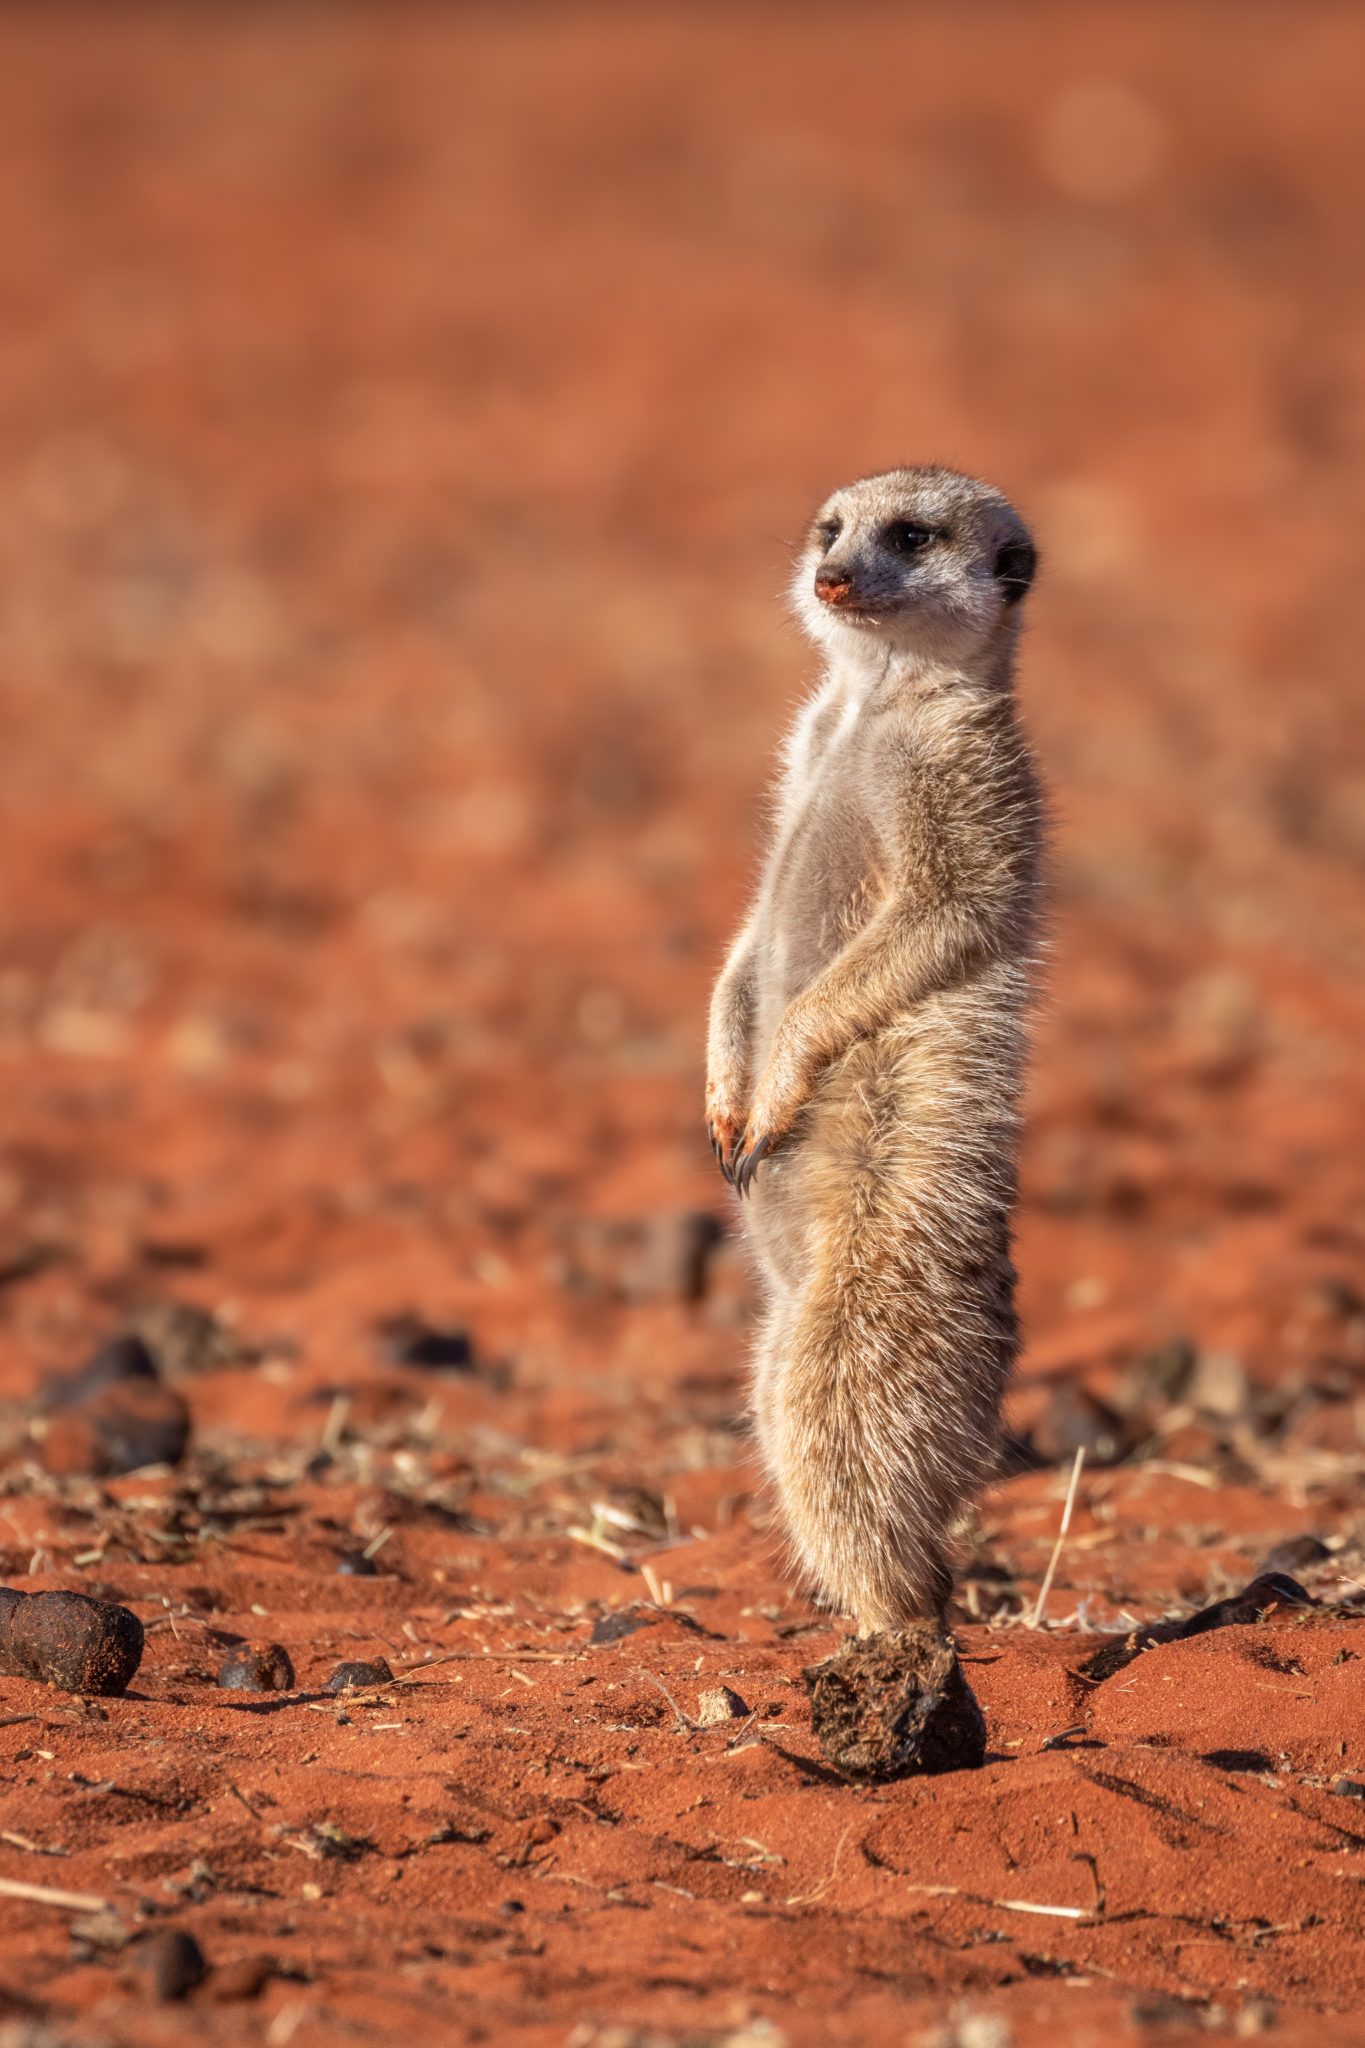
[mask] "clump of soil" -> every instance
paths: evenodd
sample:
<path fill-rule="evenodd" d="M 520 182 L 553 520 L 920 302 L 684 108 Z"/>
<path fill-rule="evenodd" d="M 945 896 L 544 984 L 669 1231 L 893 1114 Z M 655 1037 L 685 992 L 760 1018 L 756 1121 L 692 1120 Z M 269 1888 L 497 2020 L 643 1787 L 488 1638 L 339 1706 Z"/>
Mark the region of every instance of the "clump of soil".
<path fill-rule="evenodd" d="M 220 1688 L 250 1691 L 285 1692 L 294 1689 L 295 1673 L 291 1658 L 282 1644 L 272 1643 L 263 1646 L 239 1645 L 230 1650 L 219 1668 L 217 1683 Z"/>
<path fill-rule="evenodd" d="M 206 1960 L 198 1943 L 188 1932 L 177 1928 L 167 1928 L 144 1936 L 134 1949 L 131 1960 L 130 1975 L 136 1988 L 141 1988 L 156 2003 L 173 2003 L 184 1999 L 202 1983 L 207 1972 Z"/>
<path fill-rule="evenodd" d="M 331 1693 L 379 1687 L 393 1682 L 394 1674 L 387 1660 L 381 1657 L 373 1660 L 348 1660 L 337 1665 L 329 1678 L 325 1689 Z"/>
<path fill-rule="evenodd" d="M 0 1589 L 0 1673 L 26 1678 L 72 1692 L 102 1695 L 122 1694 L 140 1665 L 144 1639 L 143 1623 L 127 1608 L 68 1591 L 49 1591 L 26 1595 L 11 1589 Z"/>
<path fill-rule="evenodd" d="M 849 1778 L 880 1779 L 978 1768 L 985 1761 L 986 1737 L 984 1718 L 963 1673 L 953 1642 L 936 1628 L 926 1626 L 848 1640 L 834 1656 L 806 1670 L 814 1731 L 828 1760 Z"/>

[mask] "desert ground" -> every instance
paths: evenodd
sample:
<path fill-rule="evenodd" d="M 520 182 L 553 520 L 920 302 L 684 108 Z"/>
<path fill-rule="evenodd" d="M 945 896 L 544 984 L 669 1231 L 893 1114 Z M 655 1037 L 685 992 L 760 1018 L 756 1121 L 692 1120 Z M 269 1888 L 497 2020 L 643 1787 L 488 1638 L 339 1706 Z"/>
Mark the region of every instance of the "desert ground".
<path fill-rule="evenodd" d="M 69 1588 L 133 1609 L 147 1636 L 130 1689 L 102 1699 L 0 1675 L 0 2041 L 4 2048 L 369 2043 L 405 2036 L 554 2048 L 1029 2048 L 1249 2038 L 1330 2048 L 1359 2040 L 1365 1993 L 1365 776 L 1359 92 L 1365 21 L 1352 5 L 994 6 L 30 8 L 0 20 L 0 1579 L 22 1595 Z M 1029 512 L 1044 555 L 1023 654 L 1022 708 L 1053 794 L 1053 938 L 1036 1032 L 1017 1244 L 1026 1332 L 1009 1463 L 963 1556 L 953 1619 L 989 1734 L 983 1769 L 848 1785 L 815 1742 L 803 1674 L 848 1632 L 790 1573 L 744 1425 L 751 1282 L 700 1122 L 704 1002 L 762 849 L 771 750 L 814 671 L 783 603 L 793 536 L 832 483 L 923 457 L 990 475 Z M 138 1337 L 160 1378 L 91 1394 L 61 1384 L 111 1341 Z M 278 1644 L 277 1690 L 219 1687 L 223 1661 Z M 355 1689 L 326 1690 L 337 1664 L 380 1660 Z M 1073 1518 L 1038 1611 L 1081 1448 Z M 1217 1609 L 1268 1570 L 1279 1591 Z"/>

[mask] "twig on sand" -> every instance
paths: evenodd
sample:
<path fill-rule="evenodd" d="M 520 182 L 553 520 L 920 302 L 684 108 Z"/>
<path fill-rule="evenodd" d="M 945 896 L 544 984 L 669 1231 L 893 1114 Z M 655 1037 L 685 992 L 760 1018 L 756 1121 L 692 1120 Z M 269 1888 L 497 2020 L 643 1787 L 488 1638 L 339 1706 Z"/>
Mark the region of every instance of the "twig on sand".
<path fill-rule="evenodd" d="M 1078 1921 L 1091 1919 L 1093 1915 L 1090 1908 L 1055 1905 L 1012 1899 L 988 1899 L 951 1885 L 911 1885 L 910 1890 L 928 1895 L 960 1897 L 974 1904 L 1017 1913 L 1054 1917 Z"/>
<path fill-rule="evenodd" d="M 840 1860 L 844 1847 L 855 1823 L 851 1820 L 842 1833 L 836 1846 L 830 1867 L 825 1876 L 812 1891 L 806 1894 L 789 1897 L 785 1902 L 788 1907 L 792 1907 L 816 1902 L 821 1899 L 836 1879 Z"/>
<path fill-rule="evenodd" d="M 1036 1604 L 1028 1625 L 1035 1630 L 1040 1626 L 1057 1567 L 1066 1541 L 1085 1457 L 1085 1445 L 1080 1445 L 1076 1452 L 1057 1539 L 1041 1586 Z"/>
<path fill-rule="evenodd" d="M 59 1909 L 83 1913 L 95 1913 L 109 1911 L 109 1901 L 98 1895 L 68 1891 L 16 1880 L 0 1879 L 0 1896 L 33 1903 L 50 1905 Z"/>
<path fill-rule="evenodd" d="M 64 1848 L 42 1845 L 19 1833 L 8 1830 L 0 1830 L 0 1841 L 26 1853 L 40 1856 L 61 1858 L 67 1853 Z"/>
<path fill-rule="evenodd" d="M 695 1732 L 697 1724 L 691 1717 L 684 1713 L 661 1679 L 651 1673 L 642 1671 L 641 1675 L 654 1685 L 672 1710 L 677 1720 L 679 1732 Z"/>

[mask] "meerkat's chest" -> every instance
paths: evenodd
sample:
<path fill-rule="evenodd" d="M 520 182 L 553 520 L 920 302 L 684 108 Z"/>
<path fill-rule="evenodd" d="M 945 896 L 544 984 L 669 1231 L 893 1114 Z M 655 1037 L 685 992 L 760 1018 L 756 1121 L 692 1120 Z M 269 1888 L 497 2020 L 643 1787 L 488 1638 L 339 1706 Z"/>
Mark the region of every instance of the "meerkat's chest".
<path fill-rule="evenodd" d="M 817 975 L 873 913 L 885 893 L 888 856 L 880 802 L 883 778 L 864 714 L 856 703 L 822 703 L 818 698 L 793 736 L 779 798 L 777 828 L 766 877 L 767 948 L 776 994 L 783 1002 Z"/>

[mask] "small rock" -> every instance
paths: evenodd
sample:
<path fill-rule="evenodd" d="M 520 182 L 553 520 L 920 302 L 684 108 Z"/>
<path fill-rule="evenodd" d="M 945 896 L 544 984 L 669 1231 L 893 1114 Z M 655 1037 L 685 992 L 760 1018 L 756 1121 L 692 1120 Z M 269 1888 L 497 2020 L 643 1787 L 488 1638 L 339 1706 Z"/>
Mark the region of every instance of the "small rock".
<path fill-rule="evenodd" d="M 1333 1319 L 1345 1319 L 1365 1313 L 1365 1300 L 1349 1281 L 1339 1277 L 1329 1277 L 1319 1281 L 1309 1290 L 1305 1298 L 1308 1306 L 1321 1316 Z"/>
<path fill-rule="evenodd" d="M 1278 1607 L 1312 1607 L 1317 1604 L 1303 1586 L 1282 1571 L 1263 1571 L 1241 1591 L 1209 1605 L 1182 1622 L 1156 1623 L 1136 1628 L 1126 1636 L 1106 1643 L 1078 1666 L 1078 1675 L 1093 1685 L 1107 1681 L 1149 1648 L 1198 1636 L 1224 1626 L 1255 1624 Z"/>
<path fill-rule="evenodd" d="M 1337 1777 L 1332 1786 L 1333 1794 L 1365 1800 L 1365 1778 L 1344 1774 Z"/>
<path fill-rule="evenodd" d="M 76 1407 L 63 1408 L 45 1428 L 37 1449 L 44 1468 L 57 1476 L 117 1476 L 152 1465 L 176 1465 L 182 1459 L 190 1437 L 190 1414 L 183 1399 L 157 1379 L 129 1378 L 97 1390 Z"/>
<path fill-rule="evenodd" d="M 1290 1573 L 1307 1568 L 1331 1558 L 1331 1552 L 1321 1540 L 1312 1534 L 1302 1534 L 1279 1543 L 1267 1556 L 1263 1568 L 1265 1572 Z"/>
<path fill-rule="evenodd" d="M 688 1211 L 639 1219 L 578 1218 L 567 1230 L 564 1255 L 557 1265 L 555 1277 L 567 1288 L 587 1298 L 639 1302 L 670 1299 L 699 1304 L 707 1295 L 710 1263 L 724 1240 L 724 1229 L 708 1211 Z"/>
<path fill-rule="evenodd" d="M 952 1642 L 931 1625 L 848 1640 L 835 1655 L 806 1671 L 814 1731 L 828 1760 L 845 1776 L 880 1780 L 916 1772 L 931 1773 L 979 1767 L 985 1760 L 986 1734 L 982 1713 L 967 1683 Z"/>
<path fill-rule="evenodd" d="M 1190 2027 L 1202 2024 L 1205 2010 L 1196 2000 L 1172 1993 L 1157 1991 L 1139 1994 L 1133 2001 L 1129 2009 L 1131 2020 L 1139 2027 L 1167 2028 L 1177 2026 Z"/>
<path fill-rule="evenodd" d="M 747 1717 L 752 1710 L 738 1693 L 725 1685 L 701 1692 L 699 1699 L 696 1726 L 708 1727 Z"/>
<path fill-rule="evenodd" d="M 295 1672 L 287 1650 L 277 1642 L 262 1646 L 238 1645 L 229 1651 L 219 1668 L 217 1683 L 220 1688 L 260 1692 L 285 1692 L 295 1688 Z"/>
<path fill-rule="evenodd" d="M 72 1373 L 48 1375 L 40 1389 L 40 1401 L 45 1409 L 55 1412 L 79 1407 L 93 1395 L 113 1386 L 135 1380 L 156 1381 L 159 1377 L 156 1362 L 145 1344 L 137 1335 L 123 1334 L 109 1340 L 98 1348 L 82 1367 Z"/>
<path fill-rule="evenodd" d="M 725 1237 L 723 1228 L 709 1211 L 688 1211 L 649 1220 L 637 1256 L 627 1265 L 624 1277 L 628 1299 L 674 1298 L 689 1303 L 700 1303 L 707 1295 L 710 1261 Z"/>
<path fill-rule="evenodd" d="M 337 1575 L 349 1575 L 367 1577 L 378 1575 L 378 1567 L 373 1557 L 367 1555 L 363 1552 L 347 1552 L 339 1558 L 336 1568 Z"/>
<path fill-rule="evenodd" d="M 1118 1400 L 1125 1414 L 1138 1419 L 1149 1418 L 1183 1401 L 1197 1362 L 1197 1351 L 1190 1339 L 1180 1336 L 1135 1359 L 1125 1374 Z"/>
<path fill-rule="evenodd" d="M 252 1955 L 215 1966 L 207 1988 L 207 1995 L 214 2003 L 227 2003 L 255 1999 L 280 1971 L 274 1958 L 262 1955 Z"/>
<path fill-rule="evenodd" d="M 1046 1407 L 1029 1434 L 1035 1454 L 1048 1464 L 1067 1465 L 1083 1447 L 1091 1464 L 1108 1466 L 1119 1462 L 1133 1450 L 1136 1436 L 1127 1420 L 1094 1394 L 1070 1381 L 1061 1382 L 1051 1390 Z"/>
<path fill-rule="evenodd" d="M 471 1373 L 476 1369 L 473 1343 L 468 1332 L 459 1328 L 445 1328 L 430 1324 L 409 1312 L 384 1319 L 378 1326 L 386 1355 L 393 1364 L 411 1368 Z"/>
<path fill-rule="evenodd" d="M 163 1373 L 172 1380 L 228 1366 L 254 1354 L 234 1332 L 209 1312 L 191 1303 L 169 1300 L 146 1303 L 133 1315 L 133 1327 L 148 1347 Z"/>
<path fill-rule="evenodd" d="M 79 1959 L 88 1959 L 93 1955 L 119 1952 L 128 1946 L 133 1937 L 126 1923 L 112 1907 L 103 1907 L 99 1911 L 70 1919 L 68 1932 L 73 1951 Z"/>
<path fill-rule="evenodd" d="M 193 1936 L 180 1929 L 168 1928 L 146 1936 L 137 1943 L 132 1953 L 132 1970 L 147 1994 L 158 2003 L 181 2001 L 204 1980 L 207 1968 L 203 1953 Z"/>
<path fill-rule="evenodd" d="M 657 1613 L 640 1607 L 628 1607 L 599 1616 L 593 1625 L 589 1638 L 590 1646 L 606 1645 L 623 1639 L 639 1630 L 655 1625 L 659 1618 Z"/>
<path fill-rule="evenodd" d="M 1228 1352 L 1201 1353 L 1185 1390 L 1185 1399 L 1201 1413 L 1226 1422 L 1247 1415 L 1250 1402 L 1250 1385 L 1246 1371 L 1240 1359 Z"/>
<path fill-rule="evenodd" d="M 0 1587 L 0 1673 L 47 1683 L 69 1692 L 108 1696 L 122 1693 L 140 1666 L 144 1639 L 143 1625 L 129 1609 L 71 1591 L 49 1591 L 30 1595 Z"/>
<path fill-rule="evenodd" d="M 332 1694 L 355 1689 L 375 1689 L 393 1682 L 394 1675 L 388 1662 L 381 1657 L 370 1661 L 344 1661 L 336 1666 L 326 1684 L 325 1690 Z"/>
<path fill-rule="evenodd" d="M 1278 1571 L 1263 1571 L 1243 1589 L 1199 1611 L 1179 1626 L 1179 1638 L 1187 1639 L 1223 1626 L 1255 1624 L 1278 1607 L 1312 1607 L 1317 1604 L 1305 1588 L 1289 1575 Z"/>

